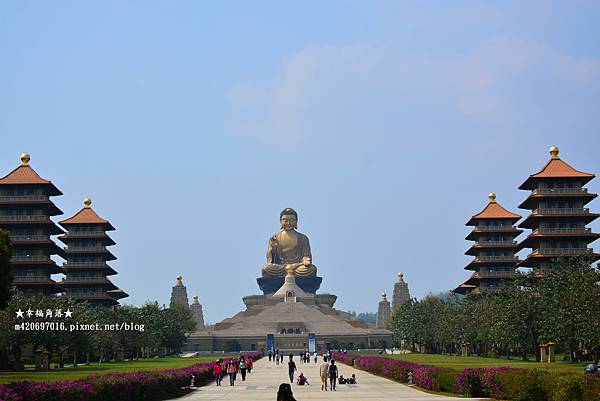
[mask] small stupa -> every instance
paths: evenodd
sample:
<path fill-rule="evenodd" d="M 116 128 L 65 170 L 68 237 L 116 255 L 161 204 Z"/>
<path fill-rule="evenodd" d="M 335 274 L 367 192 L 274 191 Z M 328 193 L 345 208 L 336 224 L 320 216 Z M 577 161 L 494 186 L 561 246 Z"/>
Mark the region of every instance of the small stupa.
<path fill-rule="evenodd" d="M 170 302 L 170 306 L 172 307 L 177 304 L 182 306 L 189 307 L 188 300 L 187 291 L 185 286 L 182 281 L 183 277 L 179 274 L 176 278 L 176 285 L 172 287 Z"/>

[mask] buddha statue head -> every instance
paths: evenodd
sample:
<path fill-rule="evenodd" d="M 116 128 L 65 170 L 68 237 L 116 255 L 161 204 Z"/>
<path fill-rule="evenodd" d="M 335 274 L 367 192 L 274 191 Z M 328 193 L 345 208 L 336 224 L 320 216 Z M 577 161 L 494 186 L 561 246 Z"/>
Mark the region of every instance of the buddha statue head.
<path fill-rule="evenodd" d="M 290 231 L 296 229 L 297 229 L 297 225 L 298 217 L 297 213 L 294 209 L 290 208 L 285 208 L 280 214 L 280 220 L 281 228 L 286 231 Z"/>

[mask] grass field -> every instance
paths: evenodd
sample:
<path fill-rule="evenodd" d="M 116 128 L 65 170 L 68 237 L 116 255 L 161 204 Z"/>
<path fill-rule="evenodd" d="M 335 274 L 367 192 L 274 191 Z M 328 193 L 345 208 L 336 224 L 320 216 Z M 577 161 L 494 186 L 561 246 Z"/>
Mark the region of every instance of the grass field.
<path fill-rule="evenodd" d="M 457 369 L 508 366 L 533 369 L 533 368 L 582 373 L 587 363 L 571 363 L 560 361 L 550 363 L 524 362 L 518 359 L 488 358 L 473 356 L 466 357 L 434 354 L 421 354 L 413 353 L 411 354 L 385 355 L 385 357 L 407 361 L 416 363 Z"/>
<path fill-rule="evenodd" d="M 110 373 L 129 373 L 165 369 L 186 367 L 198 363 L 214 361 L 217 357 L 200 357 L 190 358 L 167 357 L 163 358 L 158 358 L 142 359 L 134 361 L 95 363 L 89 365 L 81 364 L 76 367 L 69 366 L 62 369 L 54 369 L 44 372 L 37 372 L 31 369 L 20 372 L 4 371 L 0 371 L 0 383 L 6 383 L 14 381 L 43 381 L 74 380 L 84 378 L 91 375 L 96 375 Z"/>

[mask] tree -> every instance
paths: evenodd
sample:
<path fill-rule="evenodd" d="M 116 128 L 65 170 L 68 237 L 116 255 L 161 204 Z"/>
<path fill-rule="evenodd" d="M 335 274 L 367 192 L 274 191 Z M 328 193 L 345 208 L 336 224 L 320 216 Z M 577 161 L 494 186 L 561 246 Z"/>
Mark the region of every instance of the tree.
<path fill-rule="evenodd" d="M 571 362 L 576 360 L 576 350 L 585 349 L 592 353 L 597 357 L 600 353 L 600 346 L 598 338 L 600 331 L 600 323 L 598 317 L 600 313 L 600 271 L 592 266 L 592 259 L 584 256 L 577 256 L 566 258 L 560 258 L 552 264 L 552 268 L 544 272 L 542 278 L 530 278 L 531 289 L 539 296 L 539 322 L 540 330 L 539 341 L 551 341 L 561 344 L 570 351 Z"/>
<path fill-rule="evenodd" d="M 0 229 L 0 309 L 4 309 L 6 307 L 10 297 L 10 289 L 12 285 L 10 260 L 12 253 L 9 236 L 7 231 Z"/>

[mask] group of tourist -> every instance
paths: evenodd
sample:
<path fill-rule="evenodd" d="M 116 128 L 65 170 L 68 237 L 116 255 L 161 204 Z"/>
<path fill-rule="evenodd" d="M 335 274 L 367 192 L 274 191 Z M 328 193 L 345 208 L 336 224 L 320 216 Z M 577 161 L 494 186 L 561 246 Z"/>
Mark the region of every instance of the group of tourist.
<path fill-rule="evenodd" d="M 336 365 L 330 352 L 327 349 L 323 354 L 323 363 L 318 367 L 322 385 L 320 389 L 325 390 L 336 391 L 336 384 L 357 384 L 355 373 L 349 378 L 344 378 L 343 375 L 339 375 L 338 365 Z M 298 369 L 294 360 L 294 356 L 291 352 L 288 356 L 288 372 L 290 383 L 294 384 L 294 376 Z M 283 360 L 283 353 L 278 350 L 268 352 L 269 361 L 274 361 L 278 365 Z M 311 355 L 309 351 L 301 351 L 299 355 L 301 363 L 311 363 Z M 301 372 L 297 379 L 296 384 L 301 385 L 310 385 L 306 376 Z M 318 353 L 314 352 L 312 356 L 316 364 L 318 361 Z"/>
<path fill-rule="evenodd" d="M 321 391 L 325 390 L 336 391 L 336 384 L 357 384 L 357 379 L 354 373 L 349 379 L 344 378 L 343 375 L 339 375 L 338 365 L 336 365 L 334 360 L 331 359 L 331 354 L 328 353 L 323 355 L 323 362 L 319 368 L 319 372 L 321 380 Z M 291 385 L 283 382 L 279 387 L 277 395 L 277 401 L 296 401 L 293 395 Z M 289 354 L 288 368 L 290 380 L 293 384 L 294 374 L 297 369 L 296 365 L 293 359 L 293 354 Z M 300 373 L 297 379 L 297 385 L 310 385 L 306 376 L 302 373 Z M 276 353 L 278 359 L 280 354 L 277 350 Z M 310 358 L 308 362 L 310 364 Z"/>
<path fill-rule="evenodd" d="M 221 383 L 225 374 L 229 375 L 230 386 L 234 386 L 237 379 L 237 374 L 240 373 L 243 382 L 246 380 L 246 375 L 251 373 L 253 366 L 253 360 L 242 355 L 238 358 L 231 359 L 227 362 L 221 359 L 216 360 L 213 372 L 217 386 L 221 386 Z"/>
<path fill-rule="evenodd" d="M 273 361 L 278 365 L 283 362 L 284 357 L 284 353 L 282 351 L 281 353 L 279 349 L 274 350 L 276 351 L 269 350 L 268 354 L 268 358 L 270 362 Z"/>
<path fill-rule="evenodd" d="M 310 363 L 311 361 L 311 355 L 309 351 L 307 350 L 305 351 L 301 351 L 299 354 L 301 363 Z M 314 359 L 314 360 L 315 365 L 318 361 L 318 353 L 315 351 L 312 356 Z"/>

